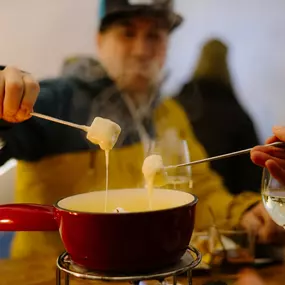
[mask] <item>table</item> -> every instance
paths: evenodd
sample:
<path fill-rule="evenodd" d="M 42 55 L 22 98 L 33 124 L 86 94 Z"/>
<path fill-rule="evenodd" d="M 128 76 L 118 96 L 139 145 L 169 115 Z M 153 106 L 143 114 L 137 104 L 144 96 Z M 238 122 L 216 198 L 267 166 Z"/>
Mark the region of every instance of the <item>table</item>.
<path fill-rule="evenodd" d="M 41 258 L 12 259 L 4 260 L 0 260 L 0 285 L 55 285 L 56 265 L 55 267 L 56 260 L 56 256 L 45 256 Z M 284 284 L 285 276 L 285 265 L 275 265 L 269 267 L 258 270 L 259 273 L 264 279 L 268 285 L 272 283 L 277 285 L 278 284 Z M 112 283 L 93 282 L 89 282 L 81 280 L 72 280 L 70 285 L 87 285 L 91 284 L 100 285 L 111 285 Z M 208 280 L 212 279 L 209 277 L 193 277 L 193 285 L 201 285 Z M 178 278 L 179 284 L 186 284 L 186 278 Z M 225 278 L 228 276 L 220 276 Z"/>

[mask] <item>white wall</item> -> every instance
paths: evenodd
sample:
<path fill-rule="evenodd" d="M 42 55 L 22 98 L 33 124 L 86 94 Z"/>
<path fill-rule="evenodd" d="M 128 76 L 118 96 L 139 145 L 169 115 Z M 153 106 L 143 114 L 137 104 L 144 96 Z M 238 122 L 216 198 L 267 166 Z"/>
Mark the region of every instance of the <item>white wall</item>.
<path fill-rule="evenodd" d="M 173 37 L 171 52 L 169 60 L 169 65 L 173 71 L 173 76 L 166 89 L 175 90 L 187 77 L 196 60 L 200 46 L 208 37 L 219 36 L 228 42 L 231 49 L 230 62 L 238 94 L 242 103 L 252 114 L 256 123 L 262 140 L 271 134 L 271 124 L 285 124 L 285 35 L 284 31 L 285 23 L 284 13 L 285 9 L 285 0 L 239 0 L 235 1 L 221 0 L 179 0 L 177 6 L 180 11 L 184 11 L 187 19 L 183 27 Z"/>
<path fill-rule="evenodd" d="M 39 77 L 45 77 L 57 74 L 63 57 L 75 53 L 94 53 L 93 36 L 96 25 L 96 18 L 97 0 L 0 0 L 0 36 L 1 41 L 0 46 L 0 64 L 10 64 L 18 66 L 31 72 Z"/>
<path fill-rule="evenodd" d="M 220 36 L 230 43 L 231 51 L 231 64 L 237 89 L 242 102 L 253 115 L 262 139 L 271 134 L 271 124 L 276 123 L 285 123 L 285 96 L 283 96 L 285 84 L 285 57 L 284 53 L 285 43 L 285 19 L 284 15 L 285 7 L 285 0 L 240 0 L 236 1 L 220 0 L 177 0 L 177 8 L 185 14 L 186 20 L 182 28 L 174 34 L 169 56 L 168 66 L 172 72 L 172 76 L 165 89 L 167 93 L 172 93 L 186 80 L 195 61 L 201 44 L 210 36 Z M 93 53 L 94 49 L 93 42 L 94 29 L 96 25 L 96 0 L 1 0 L 0 19 L 0 64 L 13 64 L 30 71 L 39 77 L 56 75 L 65 56 L 76 53 Z"/>

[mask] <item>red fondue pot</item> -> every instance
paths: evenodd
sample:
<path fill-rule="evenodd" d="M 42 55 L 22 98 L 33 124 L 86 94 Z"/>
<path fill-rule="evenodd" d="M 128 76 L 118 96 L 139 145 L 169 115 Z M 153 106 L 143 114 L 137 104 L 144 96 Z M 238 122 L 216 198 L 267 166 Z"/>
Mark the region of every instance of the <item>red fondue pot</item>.
<path fill-rule="evenodd" d="M 140 272 L 162 268 L 178 261 L 185 252 L 189 244 L 194 227 L 195 209 L 198 199 L 193 195 L 179 191 L 159 189 L 154 190 L 152 201 L 152 210 L 148 210 L 148 199 L 145 189 L 125 189 L 121 190 L 108 190 L 108 212 L 104 212 L 105 191 L 99 191 L 67 197 L 59 201 L 53 206 L 29 204 L 0 205 L 0 231 L 59 231 L 64 246 L 74 262 L 87 268 L 100 271 L 127 272 Z M 122 208 L 128 212 L 116 213 L 112 211 L 118 207 Z"/>

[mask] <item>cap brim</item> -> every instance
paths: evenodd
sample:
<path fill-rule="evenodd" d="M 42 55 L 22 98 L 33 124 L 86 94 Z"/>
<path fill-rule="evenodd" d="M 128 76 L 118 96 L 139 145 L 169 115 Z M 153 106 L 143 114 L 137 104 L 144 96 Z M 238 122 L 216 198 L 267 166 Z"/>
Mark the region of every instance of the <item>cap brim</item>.
<path fill-rule="evenodd" d="M 128 9 L 117 11 L 110 13 L 101 20 L 101 24 L 107 24 L 123 18 L 138 16 L 152 16 L 159 17 L 164 20 L 169 27 L 170 30 L 172 31 L 178 27 L 183 23 L 183 17 L 176 13 L 168 11 L 170 10 L 160 9 L 156 9 L 152 7 L 129 7 Z"/>
<path fill-rule="evenodd" d="M 174 20 L 172 30 L 180 26 L 183 22 L 183 17 L 181 15 L 174 13 Z"/>

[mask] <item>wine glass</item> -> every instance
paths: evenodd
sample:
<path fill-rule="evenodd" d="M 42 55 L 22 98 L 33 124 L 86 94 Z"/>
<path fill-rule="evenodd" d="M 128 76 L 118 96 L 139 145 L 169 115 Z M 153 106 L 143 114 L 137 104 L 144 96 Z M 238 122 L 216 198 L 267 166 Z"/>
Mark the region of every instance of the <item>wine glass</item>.
<path fill-rule="evenodd" d="M 262 197 L 264 205 L 267 211 L 275 223 L 284 228 L 285 228 L 285 185 L 284 185 L 273 177 L 270 173 L 267 168 L 264 168 L 263 172 L 262 183 Z"/>
<path fill-rule="evenodd" d="M 174 129 L 169 129 L 161 138 L 157 139 L 151 141 L 146 152 L 147 156 L 156 154 L 161 156 L 164 164 L 164 166 L 175 165 L 185 163 L 189 163 L 191 159 L 190 153 L 187 141 L 180 138 L 177 133 Z M 180 190 L 185 192 L 189 192 L 189 189 L 192 188 L 192 170 L 190 166 L 178 168 L 170 169 L 166 169 L 168 184 L 160 188 L 166 189 L 165 188 L 172 190 Z M 149 281 L 141 282 L 140 285 L 158 284 L 165 285 L 170 285 L 174 283 L 171 277 L 169 277 L 161 282 L 151 283 Z M 177 282 L 177 285 L 181 285 L 181 283 Z"/>
<path fill-rule="evenodd" d="M 166 139 L 156 140 L 152 141 L 150 148 L 147 155 L 156 154 L 161 155 L 165 166 L 186 163 L 190 162 L 190 154 L 187 142 L 186 140 L 182 140 L 178 138 L 172 137 L 170 139 Z M 189 192 L 189 189 L 192 188 L 192 175 L 191 166 L 177 168 L 167 169 L 168 184 L 162 188 L 165 188 Z"/>

